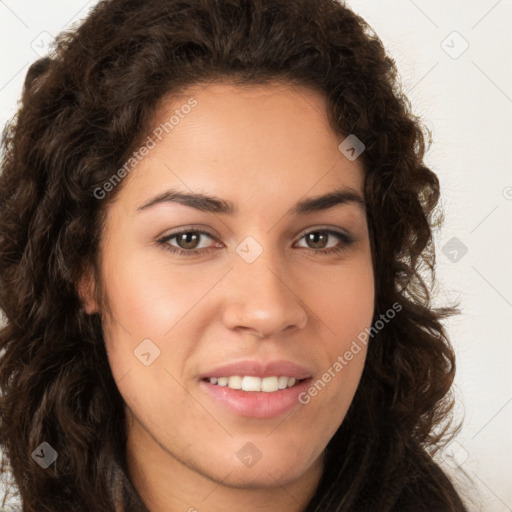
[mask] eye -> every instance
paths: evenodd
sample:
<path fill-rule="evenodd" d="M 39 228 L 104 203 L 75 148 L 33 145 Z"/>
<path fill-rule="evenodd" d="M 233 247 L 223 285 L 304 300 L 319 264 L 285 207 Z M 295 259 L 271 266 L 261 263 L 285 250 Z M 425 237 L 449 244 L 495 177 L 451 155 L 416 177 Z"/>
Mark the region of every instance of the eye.
<path fill-rule="evenodd" d="M 209 253 L 217 247 L 212 246 L 203 248 L 199 247 L 202 236 L 214 239 L 213 235 L 205 231 L 189 229 L 169 234 L 157 241 L 165 249 L 180 256 L 191 256 L 199 254 Z M 343 233 L 328 229 L 321 229 L 307 232 L 299 240 L 304 239 L 309 246 L 304 248 L 314 253 L 327 254 L 331 254 L 338 253 L 346 249 L 354 243 L 354 239 Z M 328 246 L 327 242 L 331 238 L 338 239 L 338 244 Z M 178 245 L 170 244 L 170 240 L 175 240 Z"/>
<path fill-rule="evenodd" d="M 202 235 L 213 239 L 213 235 L 205 231 L 199 230 L 183 230 L 185 231 L 176 232 L 166 236 L 157 241 L 166 249 L 174 253 L 181 255 L 191 255 L 209 252 L 214 249 L 214 247 L 210 247 L 198 249 L 198 243 Z M 174 238 L 178 244 L 178 247 L 174 246 L 169 243 Z"/>
<path fill-rule="evenodd" d="M 346 234 L 336 231 L 328 229 L 317 230 L 311 231 L 303 235 L 300 240 L 305 239 L 307 244 L 311 244 L 315 247 L 309 247 L 314 253 L 327 254 L 331 254 L 338 253 L 346 249 L 354 243 L 354 239 Z M 332 246 L 326 247 L 326 241 L 330 238 L 338 238 L 338 244 Z M 318 247 L 319 244 L 322 247 Z"/>

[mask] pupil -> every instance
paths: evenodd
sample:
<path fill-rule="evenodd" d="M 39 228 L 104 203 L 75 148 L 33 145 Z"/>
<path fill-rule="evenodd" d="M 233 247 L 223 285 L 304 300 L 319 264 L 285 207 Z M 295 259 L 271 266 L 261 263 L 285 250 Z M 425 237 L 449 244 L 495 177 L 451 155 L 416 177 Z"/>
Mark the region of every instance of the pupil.
<path fill-rule="evenodd" d="M 181 235 L 182 239 L 185 238 L 185 248 L 193 248 L 194 244 L 192 241 L 192 247 L 190 247 L 187 245 L 191 243 L 190 240 L 192 238 L 196 238 L 197 240 L 198 235 L 195 233 L 182 233 Z M 197 242 L 197 241 L 198 240 L 194 241 Z M 181 241 L 180 244 L 181 246 Z"/>
<path fill-rule="evenodd" d="M 318 243 L 318 240 L 314 240 L 320 237 L 326 238 L 326 234 L 317 232 L 318 233 L 311 233 L 309 234 L 310 240 L 309 240 L 310 242 L 312 237 L 313 238 L 313 242 L 314 244 Z M 318 248 L 317 246 L 316 248 Z"/>

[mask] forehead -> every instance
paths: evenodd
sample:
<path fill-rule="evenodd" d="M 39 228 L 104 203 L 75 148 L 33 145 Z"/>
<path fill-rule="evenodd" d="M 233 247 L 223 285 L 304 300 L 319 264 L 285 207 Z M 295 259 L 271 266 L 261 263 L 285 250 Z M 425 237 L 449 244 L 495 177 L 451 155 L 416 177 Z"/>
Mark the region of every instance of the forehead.
<path fill-rule="evenodd" d="M 183 190 L 211 192 L 220 197 L 253 196 L 259 193 L 271 194 L 280 202 L 287 194 L 296 199 L 311 190 L 311 195 L 317 195 L 341 184 L 362 192 L 363 180 L 363 169 L 360 161 L 349 161 L 339 152 L 338 145 L 345 138 L 333 130 L 328 122 L 326 101 L 322 94 L 309 88 L 285 84 L 238 86 L 226 83 L 215 83 L 190 87 L 178 96 L 164 98 L 154 116 L 152 131 L 167 127 L 162 140 L 156 140 L 154 147 L 136 166 L 130 177 L 127 189 L 134 201 L 162 191 L 162 187 L 174 187 L 178 184 Z M 172 129 L 168 123 L 173 118 Z"/>
<path fill-rule="evenodd" d="M 340 136 L 328 122 L 327 103 L 324 94 L 310 88 L 281 82 L 266 84 L 240 85 L 223 82 L 215 82 L 207 84 L 195 85 L 178 94 L 165 97 L 161 100 L 153 120 L 153 126 L 160 126 L 176 114 L 180 113 L 179 126 L 172 130 L 173 136 L 178 132 L 193 132 L 211 138 L 215 137 L 217 143 L 221 137 L 228 143 L 243 140 L 247 143 L 251 137 L 256 137 L 267 145 L 272 142 L 289 144 L 295 142 L 295 151 L 304 139 L 308 139 L 312 142 L 333 142 Z M 189 109 L 187 105 L 192 98 L 195 103 L 194 109 Z M 193 142 L 197 145 L 201 142 L 197 139 Z"/>

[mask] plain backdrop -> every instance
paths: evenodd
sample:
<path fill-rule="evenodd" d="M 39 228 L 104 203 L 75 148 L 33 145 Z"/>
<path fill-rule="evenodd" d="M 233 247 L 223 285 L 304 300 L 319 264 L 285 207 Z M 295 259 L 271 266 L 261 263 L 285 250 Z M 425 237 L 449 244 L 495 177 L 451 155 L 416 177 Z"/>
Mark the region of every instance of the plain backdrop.
<path fill-rule="evenodd" d="M 512 313 L 512 274 L 510 268 L 512 252 L 512 78 L 510 54 L 512 49 L 512 0 L 387 0 L 350 0 L 346 4 L 369 22 L 398 66 L 404 91 L 410 99 L 415 113 L 420 116 L 432 134 L 433 140 L 425 161 L 440 177 L 445 223 L 435 234 L 438 279 L 436 305 L 443 305 L 460 299 L 462 314 L 447 321 L 446 327 L 457 354 L 457 370 L 454 389 L 457 399 L 457 419 L 465 420 L 460 435 L 436 459 L 454 479 L 472 511 L 501 512 L 512 511 L 512 371 L 512 345 L 510 333 Z M 25 75 L 30 63 L 45 54 L 52 37 L 83 19 L 97 0 L 0 0 L 0 122 L 2 126 L 15 113 Z M 473 480 L 472 485 L 462 478 L 463 472 Z"/>

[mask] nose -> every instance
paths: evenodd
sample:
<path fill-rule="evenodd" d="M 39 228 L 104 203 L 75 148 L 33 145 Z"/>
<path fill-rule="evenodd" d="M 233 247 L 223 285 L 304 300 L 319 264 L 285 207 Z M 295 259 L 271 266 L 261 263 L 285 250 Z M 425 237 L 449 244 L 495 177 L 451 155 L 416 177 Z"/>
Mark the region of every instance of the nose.
<path fill-rule="evenodd" d="M 275 336 L 287 329 L 290 331 L 304 328 L 307 322 L 307 309 L 300 296 L 300 290 L 293 289 L 295 283 L 291 271 L 284 265 L 279 263 L 272 251 L 266 250 L 251 264 L 238 257 L 225 285 L 225 305 L 223 313 L 223 321 L 226 328 L 258 335 L 262 337 L 270 337 Z"/>

